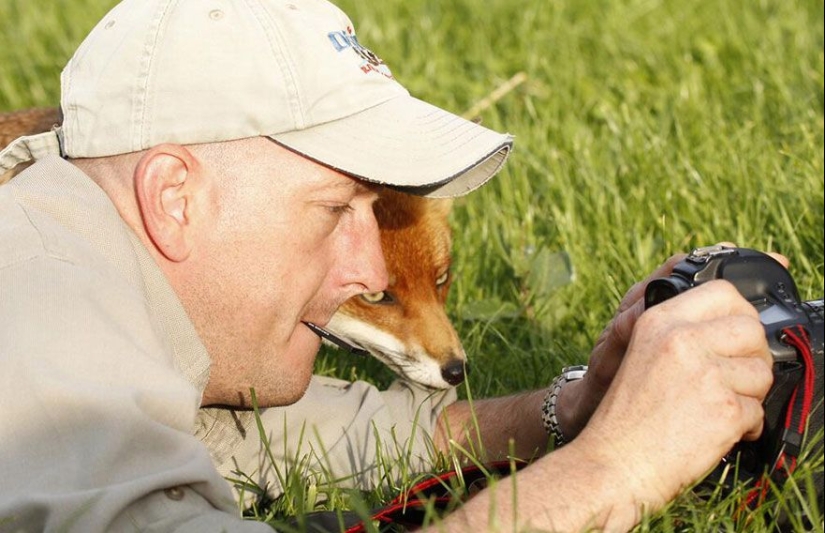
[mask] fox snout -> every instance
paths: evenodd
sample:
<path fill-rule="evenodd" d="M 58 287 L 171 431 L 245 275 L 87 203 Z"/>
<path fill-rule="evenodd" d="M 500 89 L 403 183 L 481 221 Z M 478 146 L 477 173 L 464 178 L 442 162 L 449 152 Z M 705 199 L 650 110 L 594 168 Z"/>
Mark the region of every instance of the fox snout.
<path fill-rule="evenodd" d="M 444 380 L 451 385 L 455 386 L 463 382 L 468 372 L 469 374 L 469 366 L 465 359 L 452 359 L 441 367 L 441 375 Z"/>
<path fill-rule="evenodd" d="M 429 310 L 432 314 L 425 319 L 419 318 L 412 320 L 385 320 L 387 311 L 365 302 L 350 301 L 339 309 L 327 326 L 330 331 L 363 348 L 399 375 L 411 381 L 430 388 L 443 389 L 463 383 L 468 373 L 467 358 L 455 330 L 449 321 L 443 307 L 431 306 Z M 397 316 L 402 313 L 388 313 Z M 378 314 L 384 314 L 379 319 Z"/>

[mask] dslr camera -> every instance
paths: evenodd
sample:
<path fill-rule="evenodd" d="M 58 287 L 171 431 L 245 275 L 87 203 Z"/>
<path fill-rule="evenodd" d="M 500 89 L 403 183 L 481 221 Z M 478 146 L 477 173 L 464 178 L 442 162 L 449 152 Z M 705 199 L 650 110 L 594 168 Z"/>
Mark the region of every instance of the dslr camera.
<path fill-rule="evenodd" d="M 732 283 L 738 290 L 758 311 L 773 358 L 774 382 L 764 402 L 765 422 L 763 433 L 757 441 L 738 443 L 724 459 L 711 477 L 721 478 L 728 465 L 733 465 L 734 478 L 757 480 L 766 472 L 776 481 L 783 482 L 802 449 L 806 424 L 811 435 L 823 426 L 822 413 L 811 417 L 810 410 L 822 408 L 823 388 L 823 343 L 825 339 L 825 322 L 823 318 L 823 300 L 801 301 L 794 281 L 785 267 L 768 255 L 751 249 L 720 246 L 697 248 L 677 265 L 670 276 L 653 280 L 646 288 L 644 305 L 648 308 L 709 280 L 724 279 Z M 817 492 L 822 494 L 822 475 L 816 480 Z M 801 346 L 800 338 L 807 340 L 808 346 Z M 807 397 L 807 413 L 803 402 Z"/>

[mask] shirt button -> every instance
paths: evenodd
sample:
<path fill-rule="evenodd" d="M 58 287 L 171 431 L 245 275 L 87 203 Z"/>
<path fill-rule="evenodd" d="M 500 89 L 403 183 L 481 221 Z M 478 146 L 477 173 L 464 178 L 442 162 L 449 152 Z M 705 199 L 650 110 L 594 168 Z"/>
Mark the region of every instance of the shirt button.
<path fill-rule="evenodd" d="M 170 499 L 174 501 L 181 501 L 184 497 L 184 492 L 183 488 L 179 487 L 173 487 L 164 489 L 164 494 Z"/>

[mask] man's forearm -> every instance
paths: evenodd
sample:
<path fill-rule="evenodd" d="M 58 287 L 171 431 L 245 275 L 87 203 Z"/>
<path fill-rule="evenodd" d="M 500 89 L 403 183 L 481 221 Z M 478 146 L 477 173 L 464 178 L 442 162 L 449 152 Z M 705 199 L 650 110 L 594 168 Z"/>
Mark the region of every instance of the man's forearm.
<path fill-rule="evenodd" d="M 627 531 L 637 523 L 644 509 L 644 504 L 634 499 L 632 473 L 623 471 L 621 462 L 597 456 L 593 453 L 599 446 L 577 442 L 546 455 L 528 467 L 511 476 L 497 481 L 494 485 L 478 494 L 427 532 L 503 532 L 532 530 L 570 532 L 594 530 L 615 531 Z"/>
<path fill-rule="evenodd" d="M 440 415 L 434 442 L 440 451 L 445 452 L 456 448 L 470 450 L 487 460 L 493 460 L 511 456 L 521 459 L 528 460 L 544 453 L 547 447 L 548 438 L 541 421 L 541 406 L 546 391 L 535 391 L 506 397 L 469 401 L 459 401 L 445 408 Z"/>
<path fill-rule="evenodd" d="M 522 459 L 538 458 L 530 465 L 475 496 L 432 531 L 462 532 L 539 530 L 567 532 L 591 530 L 626 531 L 638 522 L 642 512 L 658 508 L 668 498 L 658 493 L 654 472 L 644 469 L 634 470 L 635 459 L 619 450 L 598 431 L 582 431 L 575 416 L 567 417 L 567 423 L 577 436 L 576 440 L 550 454 L 545 454 L 548 438 L 541 421 L 541 408 L 546 391 L 540 390 L 502 398 L 455 402 L 441 413 L 435 442 L 442 451 L 458 446 L 473 450 L 477 455 L 483 443 L 483 460 L 493 460 L 511 456 Z M 580 409 L 576 399 L 583 390 L 570 384 L 566 406 L 573 411 Z"/>

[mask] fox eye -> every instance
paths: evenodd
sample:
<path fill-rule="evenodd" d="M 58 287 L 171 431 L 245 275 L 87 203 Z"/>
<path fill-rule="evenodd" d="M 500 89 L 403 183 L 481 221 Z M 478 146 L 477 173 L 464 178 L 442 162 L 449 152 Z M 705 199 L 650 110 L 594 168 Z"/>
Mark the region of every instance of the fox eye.
<path fill-rule="evenodd" d="M 440 287 L 447 283 L 449 279 L 449 271 L 446 271 L 438 277 L 435 282 L 437 287 Z"/>
<path fill-rule="evenodd" d="M 373 304 L 388 304 L 394 301 L 391 295 L 385 291 L 378 291 L 380 292 L 365 293 L 361 294 L 361 298 L 368 303 Z"/>

